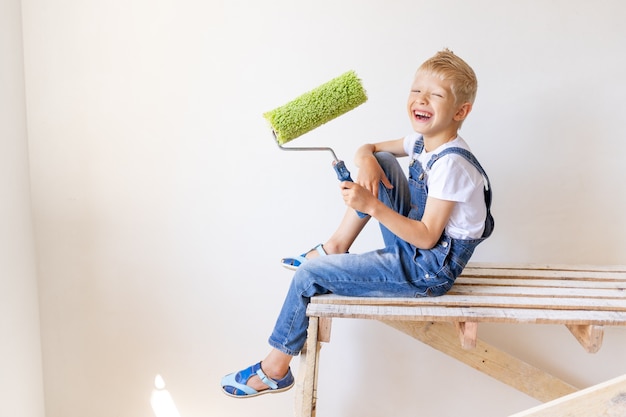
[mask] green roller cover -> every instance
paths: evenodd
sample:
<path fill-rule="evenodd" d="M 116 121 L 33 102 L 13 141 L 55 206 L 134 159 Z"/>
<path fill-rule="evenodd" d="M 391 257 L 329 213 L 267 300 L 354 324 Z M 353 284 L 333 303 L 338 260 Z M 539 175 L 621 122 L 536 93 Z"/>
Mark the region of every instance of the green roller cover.
<path fill-rule="evenodd" d="M 269 122 L 275 133 L 278 144 L 282 145 L 300 136 L 353 109 L 367 101 L 367 96 L 359 78 L 354 71 L 349 71 L 302 95 L 282 106 L 263 114 Z"/>

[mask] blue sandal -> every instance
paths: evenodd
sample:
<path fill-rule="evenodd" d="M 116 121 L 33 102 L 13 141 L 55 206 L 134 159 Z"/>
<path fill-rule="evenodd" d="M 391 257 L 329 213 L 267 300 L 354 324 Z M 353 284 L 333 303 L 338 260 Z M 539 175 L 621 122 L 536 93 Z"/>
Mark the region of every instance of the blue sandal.
<path fill-rule="evenodd" d="M 321 257 L 327 255 L 324 249 L 322 244 L 318 244 L 318 245 L 311 249 L 305 253 L 295 258 L 284 258 L 280 261 L 282 266 L 286 268 L 294 271 L 303 263 L 307 261 L 306 254 L 314 250 L 318 252 Z"/>
<path fill-rule="evenodd" d="M 281 379 L 276 381 L 268 377 L 263 371 L 261 367 L 261 362 L 238 372 L 229 374 L 222 378 L 221 383 L 222 390 L 226 395 L 237 398 L 249 398 L 269 393 L 277 393 L 286 391 L 293 387 L 295 381 L 289 367 L 286 376 Z M 246 384 L 249 379 L 256 374 L 266 386 L 267 385 L 269 389 L 257 391 Z"/>

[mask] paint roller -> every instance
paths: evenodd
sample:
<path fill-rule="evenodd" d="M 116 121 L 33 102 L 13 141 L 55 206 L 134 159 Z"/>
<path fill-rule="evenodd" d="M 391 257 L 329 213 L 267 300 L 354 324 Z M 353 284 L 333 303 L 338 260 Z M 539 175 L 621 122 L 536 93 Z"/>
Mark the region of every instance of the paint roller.
<path fill-rule="evenodd" d="M 343 161 L 339 160 L 331 147 L 284 147 L 283 145 L 296 138 L 359 106 L 367 100 L 367 96 L 360 80 L 354 71 L 348 71 L 343 74 L 298 97 L 282 106 L 262 114 L 272 127 L 275 140 L 280 149 L 287 151 L 330 151 L 334 159 L 333 166 L 340 181 L 352 181 L 350 174 Z M 362 213 L 358 214 L 363 217 Z"/>

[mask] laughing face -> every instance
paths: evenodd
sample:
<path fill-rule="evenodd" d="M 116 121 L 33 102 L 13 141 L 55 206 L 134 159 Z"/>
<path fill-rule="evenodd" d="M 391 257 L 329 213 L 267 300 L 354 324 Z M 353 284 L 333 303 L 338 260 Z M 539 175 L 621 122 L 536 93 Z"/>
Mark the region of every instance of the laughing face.
<path fill-rule="evenodd" d="M 458 103 L 452 90 L 451 82 L 429 72 L 418 71 L 412 84 L 408 99 L 407 108 L 413 129 L 424 136 L 425 140 L 430 139 L 447 141 L 455 137 L 460 124 L 470 111 L 471 103 Z"/>

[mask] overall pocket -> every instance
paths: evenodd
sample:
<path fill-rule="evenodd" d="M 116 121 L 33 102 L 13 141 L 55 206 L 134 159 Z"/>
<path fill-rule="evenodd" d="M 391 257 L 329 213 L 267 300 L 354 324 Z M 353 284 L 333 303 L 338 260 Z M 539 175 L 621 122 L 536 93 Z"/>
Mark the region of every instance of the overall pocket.
<path fill-rule="evenodd" d="M 421 282 L 415 283 L 424 289 L 420 294 L 424 296 L 437 296 L 445 294 L 452 286 L 456 277 L 450 268 L 449 261 L 452 244 L 452 239 L 448 236 L 444 234 L 436 246 L 428 250 L 415 249 L 414 261 L 421 272 L 420 277 Z"/>

